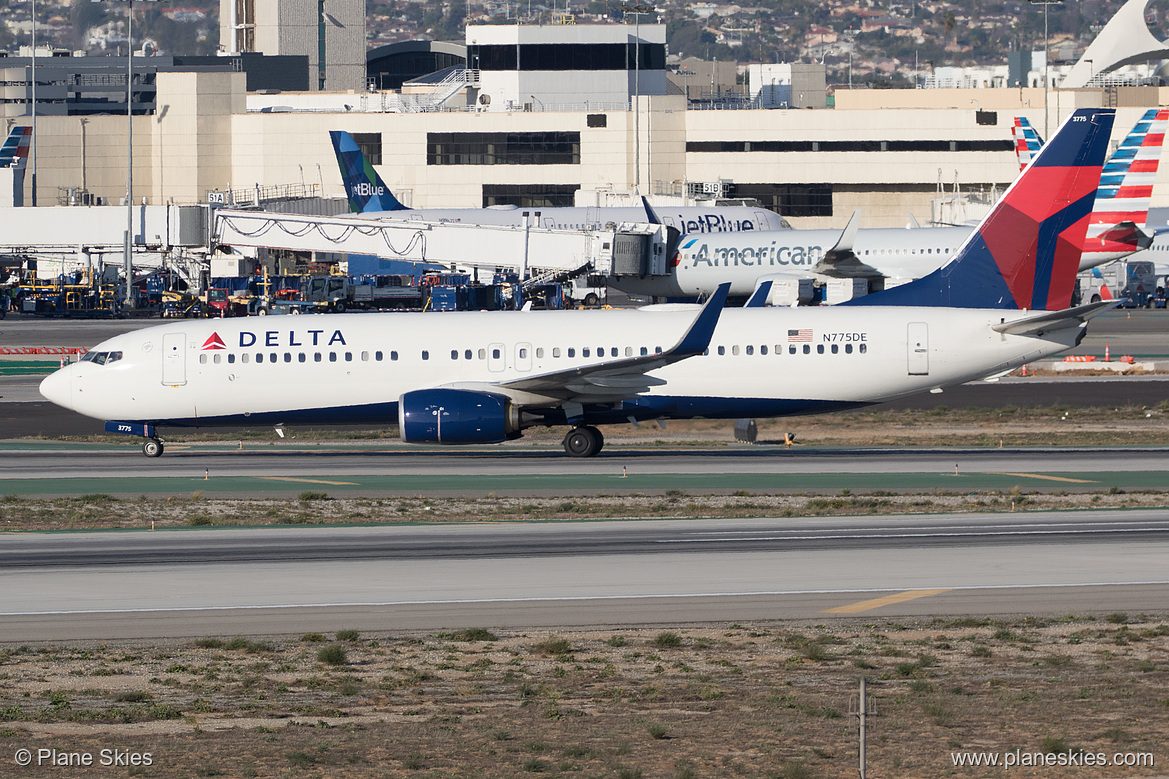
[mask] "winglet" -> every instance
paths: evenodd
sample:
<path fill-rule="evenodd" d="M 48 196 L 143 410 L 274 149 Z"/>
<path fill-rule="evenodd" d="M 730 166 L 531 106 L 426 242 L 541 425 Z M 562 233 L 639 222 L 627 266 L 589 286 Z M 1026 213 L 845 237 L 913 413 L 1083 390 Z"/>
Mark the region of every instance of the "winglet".
<path fill-rule="evenodd" d="M 668 352 L 671 356 L 682 357 L 700 354 L 706 350 L 711 340 L 729 293 L 731 283 L 723 282 L 709 298 L 683 338 Z"/>
<path fill-rule="evenodd" d="M 861 210 L 855 210 L 849 220 L 836 243 L 827 253 L 851 253 L 857 236 L 861 214 Z"/>
<path fill-rule="evenodd" d="M 758 281 L 755 289 L 750 297 L 743 306 L 745 308 L 760 308 L 765 306 L 772 287 L 773 281 L 769 279 L 763 279 Z"/>
<path fill-rule="evenodd" d="M 404 210 L 408 210 L 392 193 L 380 178 L 351 135 L 344 131 L 330 131 L 330 136 L 349 202 L 351 211 L 357 213 L 369 213 Z"/>

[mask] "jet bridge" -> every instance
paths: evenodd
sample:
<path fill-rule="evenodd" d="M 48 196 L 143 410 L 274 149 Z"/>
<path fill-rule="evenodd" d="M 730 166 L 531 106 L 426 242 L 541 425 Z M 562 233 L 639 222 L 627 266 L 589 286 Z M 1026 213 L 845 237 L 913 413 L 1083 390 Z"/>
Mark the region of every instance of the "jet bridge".
<path fill-rule="evenodd" d="M 522 275 L 561 272 L 621 273 L 639 275 L 666 274 L 666 229 L 657 224 L 623 224 L 600 230 L 551 229 L 529 225 L 489 225 L 406 219 L 383 219 L 359 216 L 303 216 L 265 212 L 219 209 L 214 212 L 214 234 L 217 245 L 224 246 L 375 255 L 382 258 L 473 267 L 514 269 Z"/>

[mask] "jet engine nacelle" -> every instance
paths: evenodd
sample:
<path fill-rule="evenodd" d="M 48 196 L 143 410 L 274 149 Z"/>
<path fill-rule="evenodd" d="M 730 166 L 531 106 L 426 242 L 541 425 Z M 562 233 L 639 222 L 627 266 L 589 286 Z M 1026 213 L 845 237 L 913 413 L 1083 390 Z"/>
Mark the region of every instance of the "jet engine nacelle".
<path fill-rule="evenodd" d="M 498 442 L 519 437 L 518 412 L 506 396 L 470 390 L 436 388 L 405 393 L 399 400 L 399 424 L 401 440 L 408 443 L 472 444 Z"/>

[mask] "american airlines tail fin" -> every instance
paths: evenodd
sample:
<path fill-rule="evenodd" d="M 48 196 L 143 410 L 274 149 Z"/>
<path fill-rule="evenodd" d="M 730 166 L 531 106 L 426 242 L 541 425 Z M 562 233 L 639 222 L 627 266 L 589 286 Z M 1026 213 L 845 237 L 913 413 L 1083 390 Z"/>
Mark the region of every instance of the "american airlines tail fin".
<path fill-rule="evenodd" d="M 329 131 L 350 206 L 351 211 L 357 213 L 372 213 L 390 211 L 409 210 L 390 191 L 364 156 L 356 142 L 347 131 Z"/>
<path fill-rule="evenodd" d="M 1036 131 L 1025 117 L 1015 117 L 1012 131 L 1017 158 L 1020 170 L 1024 169 L 1033 157 L 1037 155 L 1043 143 Z"/>
<path fill-rule="evenodd" d="M 1080 109 L 1072 114 L 1008 189 L 948 264 L 919 280 L 855 300 L 841 305 L 888 305 L 1045 310 L 1062 310 L 1069 306 L 1115 114 L 1113 109 Z"/>
<path fill-rule="evenodd" d="M 1105 163 L 1086 237 L 1082 267 L 1100 264 L 1150 246 L 1153 238 L 1145 232 L 1153 185 L 1157 172 L 1165 135 L 1169 124 L 1169 109 L 1148 109 Z M 1025 117 L 1016 117 L 1014 129 L 1016 153 L 1022 169 L 1044 143 Z"/>
<path fill-rule="evenodd" d="M 1148 220 L 1148 211 L 1169 118 L 1169 109 L 1148 109 L 1104 165 L 1095 204 L 1086 235 L 1085 255 L 1135 251 L 1149 246 L 1152 238 L 1142 231 Z"/>
<path fill-rule="evenodd" d="M 14 126 L 0 149 L 0 168 L 24 169 L 26 167 L 30 151 L 30 144 L 32 136 L 32 128 L 28 126 Z"/>

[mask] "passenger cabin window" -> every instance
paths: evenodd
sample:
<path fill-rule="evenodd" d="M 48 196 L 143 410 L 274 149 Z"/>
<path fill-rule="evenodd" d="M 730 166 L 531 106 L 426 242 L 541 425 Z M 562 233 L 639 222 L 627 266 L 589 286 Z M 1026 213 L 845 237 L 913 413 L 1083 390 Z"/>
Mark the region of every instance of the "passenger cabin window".
<path fill-rule="evenodd" d="M 571 347 L 567 349 L 567 358 L 571 358 L 575 357 L 575 348 Z"/>
<path fill-rule="evenodd" d="M 422 360 L 426 361 L 429 360 L 429 351 L 427 350 L 422 350 L 421 355 Z"/>
<path fill-rule="evenodd" d="M 395 350 L 390 352 L 390 357 L 391 361 L 397 361 L 398 359 L 398 354 Z"/>

